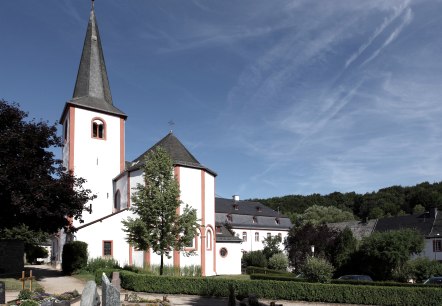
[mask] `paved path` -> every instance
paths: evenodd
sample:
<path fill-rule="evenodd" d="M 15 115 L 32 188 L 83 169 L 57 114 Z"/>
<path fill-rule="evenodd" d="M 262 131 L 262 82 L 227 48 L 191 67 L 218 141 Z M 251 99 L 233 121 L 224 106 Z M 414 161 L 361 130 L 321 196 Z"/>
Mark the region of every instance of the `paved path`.
<path fill-rule="evenodd" d="M 44 288 L 46 293 L 55 293 L 59 294 L 76 289 L 80 293 L 82 293 L 85 283 L 73 277 L 65 276 L 60 271 L 48 266 L 37 265 L 33 266 L 26 266 L 26 268 L 32 269 L 33 273 L 40 285 Z M 229 303 L 227 298 L 206 297 L 187 295 L 173 295 L 159 294 L 137 293 L 141 297 L 145 297 L 151 299 L 162 299 L 165 295 L 171 302 L 173 306 L 203 306 L 207 305 L 214 306 L 225 306 Z M 342 304 L 315 303 L 311 303 L 280 300 L 276 301 L 276 303 L 286 306 L 334 306 Z M 6 291 L 6 302 L 17 298 L 18 291 Z M 261 305 L 270 305 L 271 300 L 260 300 L 263 304 Z M 124 295 L 129 291 L 122 290 L 121 295 L 121 301 L 124 301 Z M 81 302 L 77 302 L 72 305 L 75 306 L 79 306 Z M 347 306 L 354 306 L 356 305 L 344 304 Z M 99 289 L 99 293 L 101 296 L 101 289 Z"/>

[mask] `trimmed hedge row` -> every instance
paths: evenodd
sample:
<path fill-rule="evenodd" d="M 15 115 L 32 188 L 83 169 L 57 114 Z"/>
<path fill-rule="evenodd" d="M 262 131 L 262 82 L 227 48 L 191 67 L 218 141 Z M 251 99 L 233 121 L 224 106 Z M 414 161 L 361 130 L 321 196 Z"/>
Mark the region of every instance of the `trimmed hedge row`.
<path fill-rule="evenodd" d="M 389 281 L 378 281 L 374 282 L 364 281 L 350 280 L 346 280 L 332 279 L 331 284 L 353 285 L 357 285 L 384 286 L 407 287 L 426 287 L 424 288 L 433 287 L 440 288 L 440 285 L 425 285 L 421 283 L 419 284 L 404 283 Z M 295 278 L 294 276 L 288 275 L 263 274 L 262 274 L 253 274 L 249 276 L 253 280 L 270 280 L 281 281 L 304 282 L 309 282 L 308 280 L 301 278 Z"/>
<path fill-rule="evenodd" d="M 153 276 L 120 271 L 121 287 L 132 291 L 171 294 L 190 294 L 204 296 L 220 296 L 227 297 L 229 293 L 229 284 L 233 285 L 237 295 L 255 294 L 258 298 L 296 300 L 314 302 L 341 303 L 376 305 L 419 305 L 428 306 L 439 305 L 442 300 L 442 290 L 438 288 L 410 287 L 391 287 L 330 284 L 261 280 L 229 280 L 213 277 L 202 278 L 184 277 Z"/>
<path fill-rule="evenodd" d="M 261 267 L 249 266 L 246 269 L 246 274 L 252 275 L 253 274 L 269 274 L 276 275 L 274 274 L 280 275 L 284 275 L 293 276 L 293 273 L 275 270 Z"/>

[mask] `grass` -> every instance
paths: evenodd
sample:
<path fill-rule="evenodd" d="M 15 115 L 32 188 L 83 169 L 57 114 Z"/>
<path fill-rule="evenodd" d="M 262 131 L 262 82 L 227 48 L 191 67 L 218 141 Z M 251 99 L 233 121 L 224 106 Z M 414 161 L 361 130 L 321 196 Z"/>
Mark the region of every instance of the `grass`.
<path fill-rule="evenodd" d="M 94 281 L 95 279 L 95 278 L 94 274 L 86 271 L 83 271 L 77 274 L 73 274 L 72 276 L 77 279 L 84 282 L 91 281 L 91 280 Z"/>
<path fill-rule="evenodd" d="M 210 277 L 215 277 L 219 279 L 234 280 L 250 280 L 250 275 L 244 274 L 240 274 L 242 275 L 222 275 L 212 276 Z"/>
<path fill-rule="evenodd" d="M 0 278 L 0 282 L 1 281 L 5 283 L 5 289 L 8 290 L 14 290 L 18 291 L 22 290 L 22 282 L 19 280 L 15 278 Z M 40 288 L 42 288 L 41 287 L 35 279 L 32 283 L 32 287 L 33 289 Z M 30 283 L 30 281 L 26 281 L 25 284 L 25 289 L 29 289 Z"/>

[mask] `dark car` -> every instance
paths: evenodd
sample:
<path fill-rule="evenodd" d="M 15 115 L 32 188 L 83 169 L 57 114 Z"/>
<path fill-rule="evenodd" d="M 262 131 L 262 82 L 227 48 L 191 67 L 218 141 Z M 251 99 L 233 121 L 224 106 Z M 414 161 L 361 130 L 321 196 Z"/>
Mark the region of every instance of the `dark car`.
<path fill-rule="evenodd" d="M 373 281 L 371 277 L 367 275 L 345 275 L 338 278 L 340 280 L 346 280 L 363 281 Z"/>
<path fill-rule="evenodd" d="M 423 283 L 425 284 L 438 285 L 442 285 L 442 276 L 434 276 L 436 277 L 432 277 L 428 279 Z"/>

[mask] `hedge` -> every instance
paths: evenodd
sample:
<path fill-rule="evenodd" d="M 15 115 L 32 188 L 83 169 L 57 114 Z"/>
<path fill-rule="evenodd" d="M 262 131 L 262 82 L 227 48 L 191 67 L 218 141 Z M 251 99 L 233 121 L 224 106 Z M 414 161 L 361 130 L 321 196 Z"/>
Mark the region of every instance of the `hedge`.
<path fill-rule="evenodd" d="M 293 273 L 275 270 L 261 267 L 249 266 L 246 269 L 246 273 L 250 275 L 255 274 L 274 274 L 283 275 L 294 276 L 294 274 Z"/>
<path fill-rule="evenodd" d="M 420 283 L 420 284 L 403 283 L 390 281 L 375 281 L 375 282 L 351 280 L 344 280 L 335 279 L 331 280 L 331 284 L 355 285 L 385 286 L 408 287 L 424 287 L 426 288 L 431 287 L 435 287 L 440 288 L 440 285 L 429 285 Z M 249 279 L 256 280 L 271 280 L 282 281 L 303 282 L 309 282 L 308 280 L 301 278 L 296 278 L 292 275 L 263 274 L 252 274 Z"/>
<path fill-rule="evenodd" d="M 213 277 L 200 278 L 188 277 L 151 276 L 124 271 L 120 271 L 121 285 L 124 289 L 140 292 L 171 294 L 188 294 L 204 296 L 220 296 L 227 297 L 229 293 L 229 284 L 233 285 L 237 294 L 243 295 L 254 294 L 259 298 L 293 300 L 313 302 L 340 303 L 375 305 L 415 305 L 432 306 L 439 305 L 442 300 L 442 289 L 432 287 L 392 287 L 347 285 L 335 284 L 328 284 L 266 280 L 229 280 Z"/>

